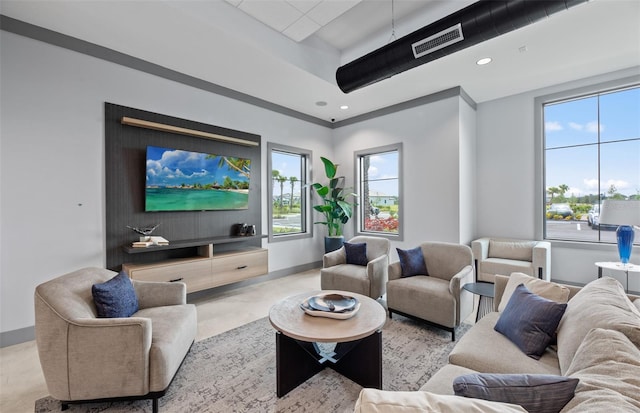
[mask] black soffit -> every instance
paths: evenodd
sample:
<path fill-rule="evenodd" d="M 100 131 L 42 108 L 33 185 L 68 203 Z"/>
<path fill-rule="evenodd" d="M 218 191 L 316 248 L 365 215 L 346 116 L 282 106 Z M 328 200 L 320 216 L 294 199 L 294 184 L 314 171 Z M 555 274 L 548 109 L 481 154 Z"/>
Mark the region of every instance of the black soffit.
<path fill-rule="evenodd" d="M 526 26 L 589 0 L 512 0 L 506 1 L 486 0 L 479 1 L 353 61 L 338 68 L 336 72 L 337 84 L 345 94 L 385 79 L 397 74 L 501 35 Z"/>

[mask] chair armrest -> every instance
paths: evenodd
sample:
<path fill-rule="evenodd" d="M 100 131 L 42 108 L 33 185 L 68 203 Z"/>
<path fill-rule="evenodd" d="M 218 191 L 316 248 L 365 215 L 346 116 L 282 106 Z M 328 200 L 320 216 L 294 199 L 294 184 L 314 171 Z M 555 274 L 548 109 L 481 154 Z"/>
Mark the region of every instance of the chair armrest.
<path fill-rule="evenodd" d="M 149 355 L 152 339 L 152 319 L 137 317 L 128 318 L 91 318 L 70 320 L 67 332 L 67 371 L 62 373 L 68 376 L 69 390 L 74 399 L 95 398 L 108 392 L 112 394 L 146 394 L 149 390 Z M 104 388 L 104 383 L 120 383 L 118 388 Z M 51 353 L 51 357 L 61 357 Z M 107 394 L 103 397 L 113 397 Z"/>
<path fill-rule="evenodd" d="M 376 280 L 381 277 L 388 278 L 388 255 L 382 255 L 372 260 L 367 263 L 367 275 L 370 280 Z M 386 279 L 383 281 L 386 283 Z"/>
<path fill-rule="evenodd" d="M 489 238 L 485 237 L 472 241 L 471 246 L 473 254 L 474 259 L 479 261 L 479 262 L 488 258 L 489 244 Z"/>
<path fill-rule="evenodd" d="M 398 279 L 400 279 L 402 274 L 402 270 L 401 265 L 399 261 L 397 261 L 390 264 L 389 263 L 388 272 L 388 280 L 390 281 Z"/>
<path fill-rule="evenodd" d="M 345 248 L 341 247 L 340 249 L 324 254 L 323 259 L 323 268 L 326 268 L 346 263 L 346 255 Z"/>
<path fill-rule="evenodd" d="M 499 304 L 502 299 L 505 289 L 509 279 L 509 276 L 505 275 L 496 274 L 494 281 L 494 291 L 493 310 L 498 311 Z"/>
<path fill-rule="evenodd" d="M 538 268 L 542 268 L 542 279 L 549 281 L 550 279 L 551 255 L 551 246 L 550 242 L 546 241 L 539 241 L 533 248 L 533 267 L 535 272 L 534 277 L 538 277 Z"/>
<path fill-rule="evenodd" d="M 449 288 L 449 292 L 455 297 L 459 297 L 459 292 L 465 284 L 473 282 L 474 277 L 473 276 L 474 272 L 472 267 L 474 266 L 468 265 L 464 267 L 456 274 L 450 279 Z"/>
<path fill-rule="evenodd" d="M 139 309 L 163 306 L 186 304 L 186 284 L 179 282 L 159 282 L 132 280 L 138 299 Z"/>

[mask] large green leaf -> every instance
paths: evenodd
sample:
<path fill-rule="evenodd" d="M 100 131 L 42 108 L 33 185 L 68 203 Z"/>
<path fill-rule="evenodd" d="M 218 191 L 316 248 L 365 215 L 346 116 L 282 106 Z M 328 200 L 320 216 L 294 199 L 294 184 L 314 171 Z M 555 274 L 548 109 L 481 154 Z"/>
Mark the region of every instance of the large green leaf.
<path fill-rule="evenodd" d="M 322 157 L 321 158 L 322 162 L 324 163 L 325 171 L 327 178 L 332 179 L 334 178 L 337 171 L 337 166 L 333 162 L 326 158 Z"/>

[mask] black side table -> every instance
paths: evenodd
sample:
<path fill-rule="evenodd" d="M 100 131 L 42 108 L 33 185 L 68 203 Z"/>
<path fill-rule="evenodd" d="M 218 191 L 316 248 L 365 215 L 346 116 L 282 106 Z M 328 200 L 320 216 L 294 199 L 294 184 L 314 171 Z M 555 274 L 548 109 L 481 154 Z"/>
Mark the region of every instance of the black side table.
<path fill-rule="evenodd" d="M 484 282 L 475 282 L 473 283 L 466 283 L 462 288 L 476 295 L 479 295 L 479 301 L 477 313 L 476 318 L 476 322 L 488 313 L 493 311 L 494 287 L 494 283 Z"/>

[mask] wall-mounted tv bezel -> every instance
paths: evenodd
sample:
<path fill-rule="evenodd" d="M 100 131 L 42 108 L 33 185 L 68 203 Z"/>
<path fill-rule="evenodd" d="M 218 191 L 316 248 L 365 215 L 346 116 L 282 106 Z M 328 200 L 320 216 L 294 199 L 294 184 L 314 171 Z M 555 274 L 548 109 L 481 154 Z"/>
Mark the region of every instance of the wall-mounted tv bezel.
<path fill-rule="evenodd" d="M 145 212 L 241 210 L 249 209 L 251 160 L 247 158 L 237 157 L 149 145 L 146 149 L 145 178 Z"/>

